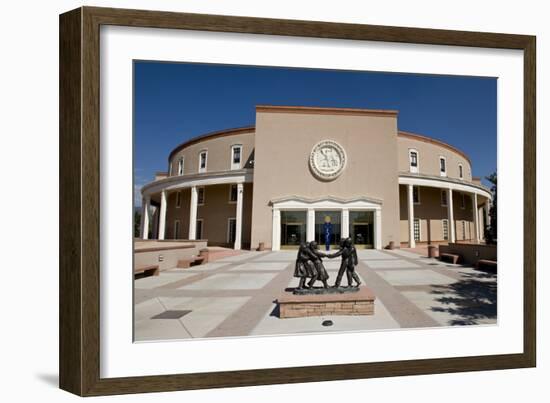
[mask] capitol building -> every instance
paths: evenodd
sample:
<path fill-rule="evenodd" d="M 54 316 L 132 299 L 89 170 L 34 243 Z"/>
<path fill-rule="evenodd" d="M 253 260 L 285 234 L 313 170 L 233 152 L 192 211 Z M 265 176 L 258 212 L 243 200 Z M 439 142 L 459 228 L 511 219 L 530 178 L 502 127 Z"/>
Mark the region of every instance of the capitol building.
<path fill-rule="evenodd" d="M 143 186 L 141 238 L 164 240 L 207 240 L 209 245 L 227 246 L 237 249 L 268 249 L 275 250 L 295 248 L 302 242 L 315 240 L 320 244 L 337 245 L 342 238 L 351 237 L 358 248 L 414 247 L 421 243 L 482 242 L 492 195 L 473 174 L 469 156 L 450 144 L 418 134 L 398 130 L 398 111 L 361 109 L 257 105 L 255 126 L 218 131 L 193 138 L 175 147 L 169 154 L 167 171 L 157 173 L 155 180 Z M 330 232 L 325 231 L 329 222 Z"/>

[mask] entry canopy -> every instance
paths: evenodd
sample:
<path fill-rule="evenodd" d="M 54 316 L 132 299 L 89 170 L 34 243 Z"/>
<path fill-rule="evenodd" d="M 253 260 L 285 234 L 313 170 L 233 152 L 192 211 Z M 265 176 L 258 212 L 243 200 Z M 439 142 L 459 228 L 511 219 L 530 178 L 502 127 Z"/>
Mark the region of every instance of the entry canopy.
<path fill-rule="evenodd" d="M 356 209 L 377 210 L 381 209 L 383 202 L 381 199 L 366 197 L 354 197 L 349 199 L 331 196 L 316 198 L 309 198 L 297 196 L 290 196 L 271 200 L 270 205 L 276 209 Z"/>

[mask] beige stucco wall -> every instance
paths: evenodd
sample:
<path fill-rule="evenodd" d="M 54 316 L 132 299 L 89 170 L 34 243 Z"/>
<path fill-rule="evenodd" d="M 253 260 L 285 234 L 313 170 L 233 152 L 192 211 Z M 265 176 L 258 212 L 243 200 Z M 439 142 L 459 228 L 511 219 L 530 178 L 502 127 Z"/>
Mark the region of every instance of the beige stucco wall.
<path fill-rule="evenodd" d="M 473 205 L 471 194 L 465 194 L 465 208 L 460 207 L 462 194 L 458 192 L 453 192 L 453 200 L 455 225 L 456 241 L 469 240 L 474 239 L 475 229 L 472 207 Z"/>
<path fill-rule="evenodd" d="M 166 232 L 165 239 L 174 239 L 174 226 L 175 220 L 180 220 L 180 239 L 188 239 L 189 231 L 190 197 L 191 193 L 189 188 L 179 190 L 181 193 L 181 207 L 176 209 L 176 195 L 177 191 L 169 193 L 167 197 L 166 226 L 165 224 Z"/>
<path fill-rule="evenodd" d="M 409 159 L 409 149 L 414 149 L 418 151 L 419 170 L 419 174 L 438 176 L 440 175 L 439 157 L 442 156 L 446 158 L 447 178 L 459 179 L 459 164 L 463 164 L 463 180 L 468 181 L 472 181 L 472 175 L 471 166 L 468 160 L 458 153 L 447 148 L 441 145 L 435 144 L 418 139 L 413 139 L 405 136 L 399 135 L 397 139 L 398 149 L 398 164 L 400 172 L 410 172 Z"/>
<path fill-rule="evenodd" d="M 463 166 L 465 182 L 472 181 L 470 162 L 460 151 L 435 140 L 397 130 L 397 115 L 390 113 L 377 113 L 372 111 L 261 107 L 257 111 L 255 128 L 246 128 L 217 133 L 181 146 L 171 155 L 172 175 L 176 175 L 179 156 L 185 156 L 185 175 L 198 173 L 199 151 L 208 150 L 207 172 L 229 171 L 231 167 L 231 145 L 242 145 L 242 167 L 254 168 L 254 186 L 249 182 L 244 189 L 242 246 L 256 248 L 259 242 L 264 242 L 267 248 L 271 247 L 272 225 L 272 213 L 271 200 L 292 196 L 315 198 L 334 196 L 341 198 L 368 197 L 382 200 L 382 247 L 392 241 L 408 242 L 407 205 L 405 187 L 397 185 L 399 172 L 409 172 L 409 149 L 415 149 L 419 154 L 419 174 L 439 176 L 439 156 L 445 157 L 447 162 L 447 178 L 459 179 L 459 163 Z M 229 203 L 229 185 L 215 185 L 206 187 L 206 206 L 198 206 L 197 217 L 203 219 L 203 238 L 208 238 L 210 245 L 226 245 L 227 239 L 228 217 L 235 217 L 235 204 Z M 328 182 L 318 180 L 309 170 L 309 156 L 314 144 L 327 139 L 334 140 L 343 146 L 348 158 L 346 170 L 336 180 Z M 443 221 L 447 216 L 447 208 L 440 205 L 440 189 L 420 187 L 421 203 L 415 206 L 415 216 L 421 219 L 421 241 L 443 241 Z M 181 208 L 175 208 L 176 192 L 169 192 L 168 197 L 166 224 L 166 239 L 174 238 L 174 220 L 180 220 L 181 226 L 180 239 L 188 239 L 190 189 L 181 189 Z M 460 208 L 460 192 L 454 192 L 455 234 L 457 241 L 473 239 L 474 228 L 470 193 L 466 198 L 466 208 Z M 151 199 L 158 203 L 160 199 L 157 193 Z M 151 219 L 156 227 L 158 213 Z M 480 205 L 484 197 L 478 197 Z"/>
<path fill-rule="evenodd" d="M 208 245 L 227 245 L 228 218 L 236 218 L 236 203 L 229 201 L 229 184 L 206 186 L 205 191 L 204 205 L 197 206 L 197 219 L 203 219 L 203 230 L 202 239 L 208 239 Z M 190 195 L 190 188 L 179 190 L 182 192 L 181 207 L 176 209 L 176 192 L 171 192 L 167 198 L 166 239 L 173 239 L 175 220 L 180 220 L 181 224 L 181 232 L 180 239 L 187 239 L 189 231 Z M 252 202 L 252 183 L 245 183 L 243 191 L 243 208 L 242 241 L 243 247 L 247 247 L 250 243 L 250 237 Z"/>
<path fill-rule="evenodd" d="M 252 248 L 257 247 L 259 242 L 264 242 L 267 248 L 271 248 L 272 236 L 272 208 L 269 204 L 271 200 L 292 195 L 310 198 L 333 196 L 348 198 L 363 196 L 382 199 L 382 246 L 387 245 L 392 240 L 399 241 L 399 209 L 397 163 L 397 115 L 375 116 L 364 114 L 334 114 L 330 112 L 317 113 L 257 111 L 256 118 L 254 187 L 252 218 L 254 224 L 252 230 Z M 310 172 L 309 165 L 310 152 L 316 143 L 329 138 L 339 143 L 347 152 L 347 167 L 337 179 L 327 182 L 319 180 Z"/>
<path fill-rule="evenodd" d="M 214 137 L 210 139 L 206 139 L 190 145 L 175 153 L 170 160 L 172 177 L 178 175 L 178 161 L 182 155 L 184 158 L 184 175 L 198 173 L 199 159 L 199 153 L 204 150 L 208 150 L 207 161 L 207 168 L 206 172 L 214 172 L 227 171 L 231 169 L 231 146 L 239 144 L 243 146 L 241 162 L 241 168 L 245 168 L 245 165 L 250 158 L 254 148 L 254 131 L 251 132 Z"/>
<path fill-rule="evenodd" d="M 442 220 L 448 218 L 447 206 L 441 206 L 441 189 L 429 187 L 419 187 L 419 199 L 420 203 L 414 205 L 414 216 L 420 220 L 420 242 L 437 242 L 444 241 L 443 236 L 443 225 Z M 455 191 L 453 194 L 453 205 L 455 224 L 455 239 L 458 241 L 475 239 L 475 228 L 472 209 L 473 204 L 471 195 L 466 193 L 465 200 L 465 208 L 461 208 L 461 193 Z M 403 244 L 409 241 L 408 218 L 407 190 L 406 186 L 401 185 L 399 190 L 400 210 L 400 239 Z"/>

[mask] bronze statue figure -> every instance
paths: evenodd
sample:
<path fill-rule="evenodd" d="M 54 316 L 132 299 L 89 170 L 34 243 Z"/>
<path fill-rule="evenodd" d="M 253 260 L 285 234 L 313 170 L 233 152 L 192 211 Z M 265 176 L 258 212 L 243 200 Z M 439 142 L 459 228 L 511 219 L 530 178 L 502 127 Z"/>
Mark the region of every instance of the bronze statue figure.
<path fill-rule="evenodd" d="M 327 281 L 329 276 L 322 262 L 322 257 L 328 257 L 330 256 L 320 251 L 318 245 L 316 241 L 311 241 L 309 244 L 309 251 L 312 262 L 315 269 L 315 276 L 311 278 L 310 282 L 308 284 L 310 288 L 312 288 L 316 280 L 322 281 L 324 289 L 329 287 Z"/>
<path fill-rule="evenodd" d="M 316 275 L 316 271 L 312 261 L 311 260 L 311 255 L 309 251 L 309 247 L 307 243 L 302 242 L 299 247 L 296 261 L 295 266 L 294 277 L 300 278 L 298 289 L 305 289 L 309 288 L 305 283 L 308 277 L 312 278 Z"/>
<path fill-rule="evenodd" d="M 355 271 L 355 267 L 358 263 L 357 251 L 350 238 L 346 239 L 341 241 L 339 251 L 329 256 L 331 258 L 341 256 L 341 263 L 336 280 L 334 287 L 336 288 L 340 287 L 341 282 L 344 272 L 346 272 L 347 279 L 348 283 L 348 287 L 352 287 L 354 279 L 356 283 L 356 287 L 359 287 L 361 283 L 357 274 Z"/>
<path fill-rule="evenodd" d="M 295 264 L 294 276 L 300 279 L 296 292 L 304 293 L 310 293 L 303 290 L 311 290 L 311 292 L 320 293 L 323 289 L 329 292 L 344 292 L 340 285 L 345 271 L 348 283 L 348 288 L 351 291 L 357 290 L 361 283 L 355 269 L 358 262 L 357 251 L 349 237 L 340 241 L 340 250 L 332 254 L 326 254 L 319 249 L 317 242 L 313 241 L 308 243 L 302 242 L 299 247 Z M 322 258 L 333 258 L 341 256 L 341 263 L 334 286 L 329 290 L 328 282 L 329 276 L 323 264 Z M 323 288 L 316 288 L 313 290 L 316 280 L 320 280 L 323 284 Z M 352 286 L 355 280 L 356 285 Z M 309 279 L 306 285 L 307 278 Z"/>

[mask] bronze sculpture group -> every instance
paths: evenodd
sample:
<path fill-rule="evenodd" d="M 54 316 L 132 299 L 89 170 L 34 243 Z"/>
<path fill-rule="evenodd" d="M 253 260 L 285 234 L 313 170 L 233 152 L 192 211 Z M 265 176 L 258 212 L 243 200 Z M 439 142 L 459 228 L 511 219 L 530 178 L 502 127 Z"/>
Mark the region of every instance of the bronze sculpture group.
<path fill-rule="evenodd" d="M 340 248 L 337 252 L 330 254 L 325 253 L 319 250 L 317 242 L 313 241 L 306 243 L 301 243 L 298 251 L 295 268 L 294 276 L 300 279 L 297 290 L 312 289 L 316 281 L 319 280 L 323 283 L 323 288 L 328 289 L 329 287 L 327 283 L 329 276 L 322 262 L 322 258 L 332 258 L 341 257 L 341 263 L 335 283 L 333 288 L 339 288 L 345 272 L 347 277 L 348 287 L 359 287 L 361 283 L 354 267 L 358 264 L 357 251 L 349 237 L 340 241 Z M 306 284 L 307 278 L 311 279 Z M 352 285 L 355 280 L 356 286 Z"/>

